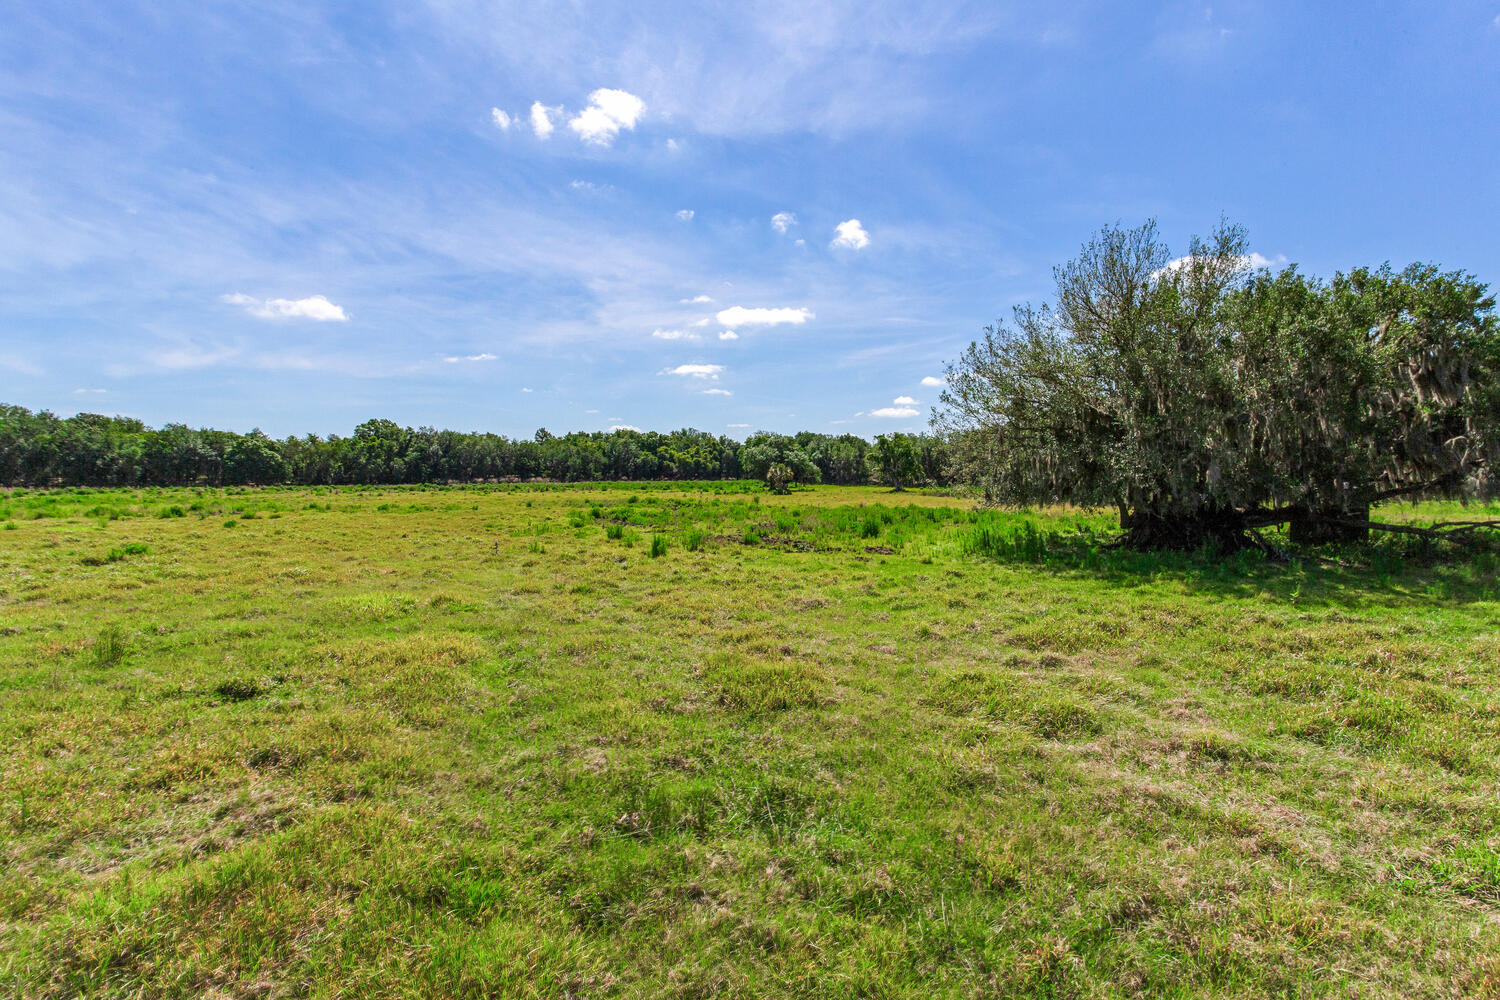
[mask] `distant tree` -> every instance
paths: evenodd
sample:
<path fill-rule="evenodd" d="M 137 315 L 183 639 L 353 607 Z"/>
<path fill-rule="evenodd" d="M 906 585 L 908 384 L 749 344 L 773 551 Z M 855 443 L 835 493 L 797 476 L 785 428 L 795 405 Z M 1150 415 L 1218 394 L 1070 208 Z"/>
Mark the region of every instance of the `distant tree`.
<path fill-rule="evenodd" d="M 1065 502 L 1118 508 L 1128 544 L 1139 547 L 1194 547 L 1211 540 L 1230 548 L 1246 544 L 1253 528 L 1289 521 L 1303 540 L 1359 537 L 1370 527 L 1369 504 L 1396 496 L 1494 496 L 1493 460 L 1500 451 L 1500 331 L 1486 287 L 1468 275 L 1425 265 L 1350 271 L 1325 284 L 1287 270 L 1251 272 L 1243 230 L 1225 225 L 1174 262 L 1150 223 L 1136 229 L 1105 228 L 1075 260 L 1057 269 L 1057 305 L 1017 308 L 1014 327 L 992 326 L 952 365 L 936 423 L 953 440 L 958 475 L 991 503 L 1018 504 Z"/>
<path fill-rule="evenodd" d="M 774 494 L 788 494 L 795 477 L 794 469 L 784 463 L 777 462 L 768 467 L 765 478 L 768 487 Z"/>
<path fill-rule="evenodd" d="M 286 466 L 281 453 L 263 433 L 256 429 L 234 441 L 227 450 L 223 461 L 225 482 L 238 485 L 261 485 L 281 483 L 286 479 Z"/>
<path fill-rule="evenodd" d="M 817 466 L 793 438 L 784 435 L 761 432 L 748 438 L 740 451 L 741 468 L 745 475 L 753 478 L 764 479 L 772 464 L 784 464 L 792 470 L 794 481 L 800 484 L 814 484 L 821 481 L 821 473 Z"/>
<path fill-rule="evenodd" d="M 913 436 L 899 433 L 877 435 L 874 447 L 869 452 L 870 462 L 877 478 L 899 492 L 903 490 L 905 484 L 909 484 L 922 477 L 921 455 Z"/>

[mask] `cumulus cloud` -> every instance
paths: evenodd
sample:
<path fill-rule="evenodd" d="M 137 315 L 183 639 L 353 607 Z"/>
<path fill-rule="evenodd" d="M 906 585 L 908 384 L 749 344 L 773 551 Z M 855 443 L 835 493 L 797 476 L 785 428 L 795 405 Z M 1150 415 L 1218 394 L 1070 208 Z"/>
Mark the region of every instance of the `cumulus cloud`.
<path fill-rule="evenodd" d="M 658 328 L 653 331 L 651 336 L 656 339 L 672 341 L 673 340 L 696 340 L 700 339 L 698 335 L 678 329 L 664 329 Z"/>
<path fill-rule="evenodd" d="M 534 391 L 528 387 L 523 387 L 520 391 L 524 393 L 531 393 Z"/>
<path fill-rule="evenodd" d="M 491 112 L 492 123 L 503 131 L 509 130 L 513 122 L 513 118 L 505 111 L 497 107 L 492 107 Z"/>
<path fill-rule="evenodd" d="M 898 405 L 918 405 L 920 402 L 909 396 L 903 395 L 895 398 L 893 402 Z"/>
<path fill-rule="evenodd" d="M 711 389 L 702 390 L 702 394 L 721 396 L 733 396 L 731 391 L 719 388 L 709 388 Z"/>
<path fill-rule="evenodd" d="M 945 379 L 932 376 L 926 376 L 921 379 L 921 385 L 928 387 L 942 387 L 946 385 Z"/>
<path fill-rule="evenodd" d="M 690 209 L 682 209 L 675 213 L 677 219 L 684 222 L 691 221 L 695 215 L 695 211 Z"/>
<path fill-rule="evenodd" d="M 227 303 L 242 306 L 253 316 L 268 319 L 284 319 L 299 318 L 320 321 L 344 322 L 349 318 L 342 308 L 321 295 L 294 300 L 278 298 L 261 300 L 238 292 L 221 297 Z"/>
<path fill-rule="evenodd" d="M 718 335 L 718 339 L 722 341 L 731 341 L 739 339 L 737 332 L 730 330 L 723 330 Z"/>
<path fill-rule="evenodd" d="M 771 226 L 779 233 L 784 234 L 793 226 L 797 224 L 797 219 L 794 213 L 786 212 L 779 212 L 771 217 Z"/>
<path fill-rule="evenodd" d="M 878 418 L 904 418 L 917 416 L 919 411 L 909 406 L 897 406 L 880 408 L 870 411 L 869 415 Z"/>
<path fill-rule="evenodd" d="M 814 313 L 805 308 L 749 308 L 736 306 L 719 311 L 716 315 L 718 322 L 727 327 L 732 328 L 749 325 L 772 326 L 782 324 L 802 324 L 814 317 Z"/>
<path fill-rule="evenodd" d="M 692 304 L 711 303 L 715 300 L 705 294 L 701 294 L 690 299 L 685 298 L 678 301 L 684 304 Z"/>
<path fill-rule="evenodd" d="M 870 241 L 867 233 L 858 219 L 850 219 L 840 223 L 836 227 L 836 234 L 829 246 L 859 250 L 867 247 Z"/>
<path fill-rule="evenodd" d="M 536 101 L 530 108 L 530 119 L 532 128 L 537 138 L 544 139 L 548 138 L 555 129 L 550 116 L 551 109 Z"/>
<path fill-rule="evenodd" d="M 476 355 L 464 356 L 448 356 L 443 359 L 445 363 L 454 364 L 465 362 L 486 362 L 496 360 L 497 356 L 490 353 L 481 353 Z"/>
<path fill-rule="evenodd" d="M 612 424 L 609 428 L 610 432 L 621 431 L 630 431 L 639 432 L 640 428 L 633 425 L 618 423 L 616 424 Z"/>
<path fill-rule="evenodd" d="M 609 146 L 621 130 L 632 130 L 645 110 L 645 104 L 641 99 L 623 90 L 600 88 L 589 94 L 589 106 L 569 121 L 569 127 L 586 142 L 597 145 Z"/>
<path fill-rule="evenodd" d="M 678 365 L 673 368 L 665 369 L 660 373 L 686 377 L 713 379 L 716 380 L 725 369 L 723 365 L 696 363 Z"/>

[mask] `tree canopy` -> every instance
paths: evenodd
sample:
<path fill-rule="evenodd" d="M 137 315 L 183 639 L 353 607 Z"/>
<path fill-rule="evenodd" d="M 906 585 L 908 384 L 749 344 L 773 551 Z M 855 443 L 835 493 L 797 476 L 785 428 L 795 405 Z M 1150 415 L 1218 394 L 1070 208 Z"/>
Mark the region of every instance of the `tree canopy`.
<path fill-rule="evenodd" d="M 1468 274 L 1417 263 L 1403 270 L 1358 268 L 1323 282 L 1288 266 L 1278 273 L 1252 267 L 1243 229 L 1225 224 L 1175 260 L 1151 223 L 1135 228 L 1107 227 L 1084 246 L 1078 258 L 1056 269 L 1056 305 L 1018 307 L 1012 325 L 993 325 L 951 365 L 936 424 L 952 438 L 956 475 L 993 504 L 1065 503 L 1118 507 L 1129 544 L 1145 547 L 1194 547 L 1211 539 L 1237 547 L 1254 527 L 1287 522 L 1306 538 L 1353 537 L 1369 528 L 1369 504 L 1395 496 L 1492 497 L 1498 489 L 1492 463 L 1500 446 L 1500 333 L 1487 287 Z"/>

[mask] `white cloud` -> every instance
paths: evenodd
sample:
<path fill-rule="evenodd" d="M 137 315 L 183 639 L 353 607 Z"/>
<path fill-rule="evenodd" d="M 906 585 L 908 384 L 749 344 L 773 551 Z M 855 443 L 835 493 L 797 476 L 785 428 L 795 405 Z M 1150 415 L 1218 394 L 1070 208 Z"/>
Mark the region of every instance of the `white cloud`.
<path fill-rule="evenodd" d="M 492 107 L 491 112 L 491 118 L 494 125 L 504 131 L 509 129 L 513 123 L 512 117 L 505 111 L 497 107 Z"/>
<path fill-rule="evenodd" d="M 624 431 L 630 431 L 639 432 L 640 428 L 633 425 L 616 423 L 618 424 L 612 424 L 609 428 L 609 432 Z"/>
<path fill-rule="evenodd" d="M 702 390 L 702 394 L 721 396 L 730 396 L 734 395 L 731 391 L 719 388 L 712 388 L 710 389 Z"/>
<path fill-rule="evenodd" d="M 1285 255 L 1279 255 L 1274 259 L 1268 258 L 1257 252 L 1253 252 L 1249 255 L 1240 257 L 1238 261 L 1241 267 L 1257 270 L 1264 268 L 1273 268 L 1285 265 L 1288 261 Z M 1192 256 L 1183 256 L 1170 261 L 1162 268 L 1153 273 L 1153 277 L 1160 277 L 1168 273 L 1182 269 L 1192 261 Z"/>
<path fill-rule="evenodd" d="M 942 387 L 946 385 L 945 379 L 930 376 L 926 376 L 921 379 L 921 385 L 928 387 Z"/>
<path fill-rule="evenodd" d="M 550 117 L 550 109 L 537 100 L 530 108 L 530 119 L 533 131 L 538 139 L 547 139 L 555 128 Z"/>
<path fill-rule="evenodd" d="M 695 341 L 700 339 L 699 335 L 677 329 L 664 329 L 658 328 L 652 332 L 651 336 L 656 339 L 672 341 L 673 340 L 691 340 Z"/>
<path fill-rule="evenodd" d="M 725 426 L 730 428 L 734 428 L 741 429 L 750 427 L 750 424 L 746 423 L 730 423 Z"/>
<path fill-rule="evenodd" d="M 523 393 L 532 393 L 534 390 L 528 387 L 523 387 L 520 391 Z"/>
<path fill-rule="evenodd" d="M 496 360 L 497 356 L 490 353 L 481 353 L 476 355 L 464 356 L 448 356 L 443 359 L 445 363 L 454 364 L 464 362 L 486 362 Z"/>
<path fill-rule="evenodd" d="M 909 396 L 903 395 L 895 398 L 893 402 L 898 405 L 904 405 L 908 406 L 915 405 L 919 405 L 920 402 Z"/>
<path fill-rule="evenodd" d="M 74 395 L 97 394 L 105 394 L 107 390 L 100 388 L 80 388 L 73 390 Z"/>
<path fill-rule="evenodd" d="M 749 308 L 736 306 L 719 311 L 716 315 L 717 321 L 727 327 L 737 327 L 749 325 L 772 326 L 782 324 L 802 324 L 814 317 L 814 313 L 805 308 Z"/>
<path fill-rule="evenodd" d="M 771 225 L 778 233 L 785 234 L 791 226 L 796 225 L 798 221 L 794 213 L 786 212 L 777 212 L 771 219 Z"/>
<path fill-rule="evenodd" d="M 569 126 L 586 142 L 597 145 L 609 146 L 621 130 L 632 130 L 644 112 L 645 104 L 641 99 L 623 90 L 600 88 L 589 94 L 590 105 L 568 122 Z"/>
<path fill-rule="evenodd" d="M 684 222 L 690 221 L 694 218 L 695 214 L 694 210 L 688 209 L 684 209 L 676 212 L 675 214 L 677 219 Z"/>
<path fill-rule="evenodd" d="M 723 330 L 718 335 L 718 339 L 722 341 L 731 341 L 739 339 L 738 334 L 732 330 Z"/>
<path fill-rule="evenodd" d="M 665 143 L 667 149 L 672 152 L 676 153 L 679 149 L 679 144 L 674 138 L 668 138 Z"/>
<path fill-rule="evenodd" d="M 847 248 L 856 250 L 866 248 L 870 243 L 869 237 L 858 219 L 850 219 L 836 225 L 836 237 L 831 241 L 830 246 Z"/>
<path fill-rule="evenodd" d="M 704 317 L 687 324 L 693 327 L 701 328 L 709 325 L 712 319 L 708 317 Z"/>
<path fill-rule="evenodd" d="M 690 299 L 682 299 L 678 301 L 683 304 L 690 304 L 711 303 L 715 300 L 704 293 Z"/>
<path fill-rule="evenodd" d="M 904 418 L 917 416 L 919 411 L 909 406 L 903 406 L 899 407 L 888 407 L 880 408 L 870 411 L 869 415 L 878 418 Z"/>
<path fill-rule="evenodd" d="M 678 365 L 674 368 L 665 369 L 660 373 L 687 377 L 717 379 L 725 369 L 723 365 L 694 363 Z"/>
<path fill-rule="evenodd" d="M 295 300 L 279 298 L 263 300 L 239 293 L 221 296 L 226 303 L 242 306 L 253 316 L 268 319 L 302 318 L 318 321 L 331 321 L 344 322 L 349 318 L 342 308 L 321 295 Z"/>

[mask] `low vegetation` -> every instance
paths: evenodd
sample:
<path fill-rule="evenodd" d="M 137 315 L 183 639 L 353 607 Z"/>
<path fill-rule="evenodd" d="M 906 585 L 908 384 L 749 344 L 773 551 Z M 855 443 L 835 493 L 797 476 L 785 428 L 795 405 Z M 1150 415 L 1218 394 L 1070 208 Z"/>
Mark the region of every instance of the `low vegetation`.
<path fill-rule="evenodd" d="M 1260 553 L 1140 552 L 1111 546 L 1116 517 L 1074 509 L 982 510 L 936 491 L 716 482 L 440 487 L 13 491 L 0 499 L 0 843 L 0 997 L 951 996 L 1480 997 L 1500 993 L 1500 582 L 1495 551 L 1478 544 L 1459 561 L 1419 535 L 1386 536 L 1362 546 L 1295 546 L 1272 528 L 1287 563 Z M 1451 505 L 1383 507 L 1382 519 L 1416 526 L 1455 518 Z"/>

